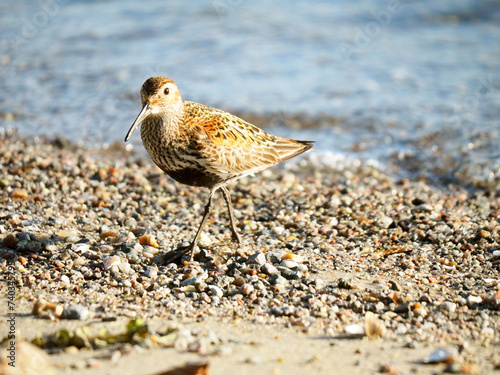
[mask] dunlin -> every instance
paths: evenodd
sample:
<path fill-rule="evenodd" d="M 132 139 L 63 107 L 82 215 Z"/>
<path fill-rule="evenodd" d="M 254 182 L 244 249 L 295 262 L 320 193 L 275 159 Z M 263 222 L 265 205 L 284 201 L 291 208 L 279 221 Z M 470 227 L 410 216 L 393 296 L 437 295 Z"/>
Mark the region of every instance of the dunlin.
<path fill-rule="evenodd" d="M 216 191 L 220 189 L 227 204 L 232 232 L 232 239 L 241 244 L 241 238 L 237 230 L 230 197 L 226 185 L 239 178 L 259 171 L 303 153 L 312 148 L 314 142 L 294 140 L 271 135 L 257 127 L 229 113 L 200 104 L 182 100 L 177 85 L 169 78 L 159 76 L 146 79 L 141 89 L 142 109 L 126 135 L 125 141 L 128 141 L 132 134 L 142 122 L 141 138 L 145 148 L 153 161 L 158 167 L 175 180 L 184 184 L 209 188 L 210 192 L 201 223 L 191 244 L 181 249 L 183 254 L 190 251 L 192 259 L 200 234 L 211 210 L 213 197 Z"/>

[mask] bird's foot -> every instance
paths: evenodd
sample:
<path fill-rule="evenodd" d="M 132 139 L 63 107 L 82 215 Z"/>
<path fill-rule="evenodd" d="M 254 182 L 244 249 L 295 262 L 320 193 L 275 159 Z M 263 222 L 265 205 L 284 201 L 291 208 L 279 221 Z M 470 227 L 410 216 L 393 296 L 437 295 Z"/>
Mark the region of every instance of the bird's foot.
<path fill-rule="evenodd" d="M 240 235 L 236 232 L 233 232 L 231 238 L 231 240 L 239 245 L 243 244 L 242 243 L 242 240 Z"/>
<path fill-rule="evenodd" d="M 183 256 L 189 254 L 190 254 L 190 262 L 193 260 L 194 252 L 196 245 L 192 243 L 188 245 L 178 246 L 177 249 L 169 251 L 169 252 L 163 255 L 163 258 L 164 264 L 175 263 L 180 264 Z"/>

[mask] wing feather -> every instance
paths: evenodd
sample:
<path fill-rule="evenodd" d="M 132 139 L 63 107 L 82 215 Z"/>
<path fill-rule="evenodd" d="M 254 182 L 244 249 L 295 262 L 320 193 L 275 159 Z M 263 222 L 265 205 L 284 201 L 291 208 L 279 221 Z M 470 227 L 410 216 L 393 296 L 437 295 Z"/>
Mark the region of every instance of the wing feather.
<path fill-rule="evenodd" d="M 185 119 L 190 119 L 191 138 L 193 142 L 189 147 L 197 151 L 200 159 L 204 160 L 205 167 L 221 173 L 240 175 L 253 173 L 296 156 L 310 149 L 314 143 L 306 141 L 298 141 L 291 139 L 274 136 L 267 133 L 261 129 L 235 116 L 223 111 L 196 103 L 184 102 L 186 112 Z"/>

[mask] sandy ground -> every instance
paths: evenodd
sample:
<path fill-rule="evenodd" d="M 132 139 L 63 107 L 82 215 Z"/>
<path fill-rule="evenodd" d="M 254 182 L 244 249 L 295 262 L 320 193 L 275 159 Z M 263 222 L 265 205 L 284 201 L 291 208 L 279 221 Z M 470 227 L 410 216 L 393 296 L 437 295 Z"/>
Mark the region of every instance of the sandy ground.
<path fill-rule="evenodd" d="M 243 249 L 210 245 L 228 236 L 226 212 L 219 198 L 202 242 L 203 253 L 191 264 L 166 265 L 161 256 L 191 236 L 207 192 L 173 183 L 150 164 L 120 150 L 104 155 L 58 141 L 29 141 L 13 137 L 0 139 L 1 147 L 0 266 L 2 270 L 0 288 L 0 338 L 9 334 L 8 302 L 15 304 L 16 368 L 0 365 L 2 374 L 158 374 L 191 361 L 209 361 L 211 374 L 377 374 L 437 374 L 446 371 L 475 374 L 497 373 L 500 368 L 499 314 L 500 198 L 494 193 L 457 187 L 436 187 L 421 181 L 397 180 L 377 170 L 354 163 L 337 168 L 314 164 L 292 172 L 277 168 L 232 186 L 237 218 L 245 239 Z M 85 326 L 94 337 L 104 328 L 114 334 L 123 333 L 132 318 L 144 317 L 148 330 L 148 340 L 86 347 L 42 345 L 47 356 L 44 370 L 28 371 L 41 350 L 23 352 L 20 339 L 46 338 L 64 329 L 73 332 Z M 63 308 L 80 303 L 90 315 L 86 320 L 57 319 L 50 314 L 33 315 L 33 306 L 40 296 Z M 387 330 L 380 339 L 352 334 L 353 327 L 362 327 L 371 311 Z M 451 352 L 454 363 L 423 364 L 423 360 L 441 347 Z M 167 348 L 152 345 L 168 327 L 175 327 L 175 342 Z M 8 282 L 15 284 L 15 300 L 8 301 Z M 251 256 L 261 253 L 261 264 L 250 262 Z"/>
<path fill-rule="evenodd" d="M 312 330 L 305 333 L 301 329 L 261 325 L 252 323 L 241 319 L 218 319 L 211 317 L 198 322 L 177 322 L 182 329 L 214 331 L 221 340 L 227 342 L 225 352 L 218 355 L 202 356 L 182 350 L 177 350 L 172 348 L 134 349 L 115 360 L 110 359 L 115 349 L 89 350 L 83 349 L 75 353 L 62 352 L 50 356 L 50 363 L 62 374 L 122 374 L 151 375 L 193 362 L 203 362 L 208 358 L 211 373 L 215 375 L 230 374 L 303 374 L 307 373 L 326 374 L 374 374 L 378 373 L 419 374 L 439 374 L 446 368 L 446 364 L 423 364 L 422 360 L 436 350 L 442 347 L 453 348 L 444 342 L 435 344 L 429 343 L 421 344 L 414 348 L 404 348 L 401 342 L 383 338 L 371 339 L 342 335 L 326 336 L 319 330 Z M 103 326 L 112 331 L 121 331 L 128 321 L 126 317 L 120 317 L 114 322 L 89 321 L 85 322 L 63 320 L 55 322 L 31 316 L 31 304 L 20 300 L 18 306 L 17 332 L 27 339 L 31 339 L 37 334 L 51 334 L 63 328 L 74 329 L 79 326 L 88 326 L 95 333 Z M 465 350 L 465 357 L 475 365 L 470 367 L 470 373 L 485 374 L 490 372 L 480 365 L 500 360 L 500 350 L 498 345 L 486 347 L 470 342 Z M 147 320 L 150 327 L 159 329 L 165 325 L 171 324 L 172 320 L 158 318 Z M 3 338 L 7 334 L 5 317 L 3 315 L 0 334 Z M 6 306 L 6 299 L 1 299 L 2 306 Z"/>

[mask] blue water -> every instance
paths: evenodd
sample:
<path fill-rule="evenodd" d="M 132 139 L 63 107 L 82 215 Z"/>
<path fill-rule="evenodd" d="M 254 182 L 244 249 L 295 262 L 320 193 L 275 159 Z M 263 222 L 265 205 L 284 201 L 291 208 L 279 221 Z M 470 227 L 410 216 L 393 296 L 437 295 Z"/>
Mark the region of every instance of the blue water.
<path fill-rule="evenodd" d="M 138 92 L 144 80 L 153 75 L 165 75 L 177 81 L 183 98 L 228 110 L 258 114 L 273 113 L 277 115 L 304 113 L 311 117 L 331 116 L 333 125 L 311 130 L 274 129 L 277 133 L 303 138 L 315 138 L 318 150 L 338 152 L 450 177 L 465 183 L 477 182 L 494 187 L 500 179 L 500 1 L 471 1 L 419 1 L 261 1 L 223 0 L 182 2 L 115 0 L 104 1 L 4 0 L 0 2 L 0 127 L 16 127 L 25 135 L 58 134 L 76 141 L 99 146 L 122 139 L 140 108 Z M 135 144 L 140 145 L 139 137 L 134 137 Z"/>

